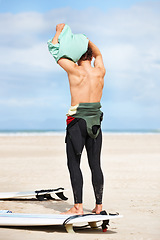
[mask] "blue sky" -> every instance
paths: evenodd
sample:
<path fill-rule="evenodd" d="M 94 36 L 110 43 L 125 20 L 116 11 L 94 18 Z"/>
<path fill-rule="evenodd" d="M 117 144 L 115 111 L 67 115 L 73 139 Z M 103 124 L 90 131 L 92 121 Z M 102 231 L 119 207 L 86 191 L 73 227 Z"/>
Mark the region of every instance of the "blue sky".
<path fill-rule="evenodd" d="M 83 10 L 87 8 L 91 8 L 92 7 L 100 9 L 106 12 L 108 9 L 115 8 L 120 8 L 124 9 L 129 7 L 136 3 L 143 2 L 147 2 L 144 0 L 145 1 L 135 0 L 111 0 L 113 1 L 105 0 L 101 0 L 99 1 L 95 0 L 91 0 L 83 1 L 85 0 L 80 1 L 68 0 L 69 1 L 63 0 L 59 1 L 51 0 L 29 0 L 25 1 L 15 0 L 0 0 L 1 8 L 0 12 L 9 12 L 16 13 L 30 11 L 34 11 L 43 13 L 44 12 L 49 11 L 52 9 L 68 7 L 70 7 L 73 9 Z"/>
<path fill-rule="evenodd" d="M 139 1 L 133 0 L 127 1 L 122 0 L 112 1 L 53 1 L 49 0 L 43 1 L 34 0 L 30 1 L 6 0 L 0 0 L 0 130 L 7 129 L 65 129 L 65 115 L 70 105 L 70 100 L 69 87 L 66 74 L 56 63 L 48 51 L 47 44 L 47 40 L 54 35 L 56 24 L 63 22 L 67 23 L 71 28 L 74 33 L 83 33 L 99 47 L 102 53 L 107 73 L 105 79 L 105 85 L 101 103 L 104 114 L 103 129 L 155 129 L 160 128 L 160 43 L 160 1 Z"/>

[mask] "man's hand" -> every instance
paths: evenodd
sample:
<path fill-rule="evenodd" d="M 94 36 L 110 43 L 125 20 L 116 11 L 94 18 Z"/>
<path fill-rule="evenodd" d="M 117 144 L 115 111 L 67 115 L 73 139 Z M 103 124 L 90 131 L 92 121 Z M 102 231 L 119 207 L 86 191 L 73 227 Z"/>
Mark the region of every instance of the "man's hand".
<path fill-rule="evenodd" d="M 62 24 L 57 24 L 56 29 L 57 32 L 62 32 L 63 29 L 65 25 L 64 23 L 60 23 Z"/>
<path fill-rule="evenodd" d="M 54 44 L 54 45 L 58 43 L 58 38 L 62 31 L 65 25 L 64 23 L 60 23 L 62 24 L 58 24 L 56 27 L 56 33 L 52 40 L 52 44 Z"/>

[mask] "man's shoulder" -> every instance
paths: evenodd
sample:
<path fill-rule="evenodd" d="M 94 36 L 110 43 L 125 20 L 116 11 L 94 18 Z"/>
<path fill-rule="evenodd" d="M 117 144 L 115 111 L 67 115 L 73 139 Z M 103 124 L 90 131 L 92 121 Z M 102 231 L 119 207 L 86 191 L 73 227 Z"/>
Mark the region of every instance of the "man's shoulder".
<path fill-rule="evenodd" d="M 72 61 L 72 60 L 65 58 L 61 58 L 58 60 L 58 64 L 68 73 L 71 73 L 76 71 L 77 69 L 77 64 Z"/>
<path fill-rule="evenodd" d="M 97 67 L 93 67 L 93 71 L 95 75 L 99 76 L 104 77 L 105 73 L 105 68 Z"/>

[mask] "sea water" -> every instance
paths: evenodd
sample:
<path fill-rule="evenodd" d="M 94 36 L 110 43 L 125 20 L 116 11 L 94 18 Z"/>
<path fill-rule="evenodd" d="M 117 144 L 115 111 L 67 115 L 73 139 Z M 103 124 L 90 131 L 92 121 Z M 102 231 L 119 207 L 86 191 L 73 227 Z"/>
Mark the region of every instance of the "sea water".
<path fill-rule="evenodd" d="M 0 130 L 0 136 L 64 136 L 65 134 L 65 129 L 63 130 L 30 130 L 26 130 L 20 129 L 22 130 Z M 115 130 L 109 130 L 102 129 L 103 134 L 160 134 L 160 129 L 129 129 L 119 130 L 121 129 Z"/>

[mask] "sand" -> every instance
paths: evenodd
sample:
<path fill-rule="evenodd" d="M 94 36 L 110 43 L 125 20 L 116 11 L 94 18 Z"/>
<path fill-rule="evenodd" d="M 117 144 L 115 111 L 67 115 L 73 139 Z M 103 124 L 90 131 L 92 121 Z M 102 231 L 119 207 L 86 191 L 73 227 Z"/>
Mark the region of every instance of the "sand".
<path fill-rule="evenodd" d="M 75 234 L 68 234 L 62 227 L 52 226 L 54 227 L 28 228 L 0 228 L 0 240 L 27 240 L 74 239 L 74 238 L 86 240 L 118 240 L 160 240 L 160 176 L 159 172 L 160 166 L 160 134 L 104 134 L 103 138 L 102 159 L 102 166 L 105 178 L 105 188 L 103 202 L 103 209 L 111 213 L 118 212 L 125 216 L 121 219 L 116 219 L 110 222 L 110 226 L 107 233 L 103 233 L 101 229 L 95 230 L 91 229 L 77 230 Z M 64 136 L 0 136 L 0 191 L 20 191 L 62 187 L 71 189 L 65 194 L 70 198 L 66 201 L 48 201 L 40 202 L 34 199 L 28 200 L 4 201 L 0 201 L 0 209 L 7 209 L 19 213 L 59 213 L 67 210 L 73 205 L 73 199 L 69 176 L 66 161 Z M 84 212 L 89 214 L 94 206 L 94 196 L 91 181 L 91 177 L 86 155 L 84 150 L 81 166 L 83 172 L 84 182 Z"/>

